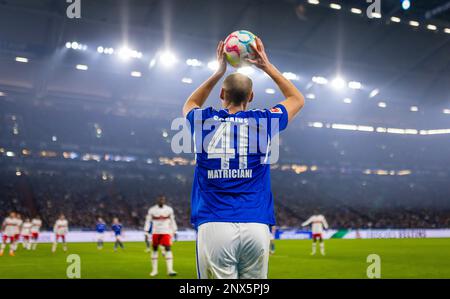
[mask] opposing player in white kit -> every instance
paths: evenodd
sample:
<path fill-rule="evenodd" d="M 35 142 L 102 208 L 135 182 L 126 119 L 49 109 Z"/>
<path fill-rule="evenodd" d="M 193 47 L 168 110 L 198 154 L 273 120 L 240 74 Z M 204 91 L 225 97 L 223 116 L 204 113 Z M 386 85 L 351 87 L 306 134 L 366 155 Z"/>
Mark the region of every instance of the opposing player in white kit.
<path fill-rule="evenodd" d="M 270 63 L 261 40 L 256 37 L 256 45 L 250 44 L 256 57 L 246 61 L 265 72 L 279 88 L 284 97 L 283 101 L 269 109 L 248 109 L 249 103 L 253 101 L 252 79 L 240 73 L 229 74 L 223 82 L 220 94 L 222 109 L 218 110 L 212 107 L 203 107 L 210 93 L 226 72 L 226 64 L 224 52 L 224 42 L 220 42 L 217 49 L 218 70 L 190 95 L 184 105 L 183 114 L 189 123 L 194 143 L 196 165 L 191 196 L 191 221 L 197 231 L 197 272 L 199 278 L 217 278 L 230 279 L 267 278 L 270 240 L 270 227 L 275 225 L 274 209 L 270 178 L 270 163 L 275 162 L 277 150 L 277 134 L 283 131 L 304 105 L 304 98 L 294 85 L 288 80 Z"/>
<path fill-rule="evenodd" d="M 158 273 L 158 248 L 161 244 L 165 249 L 165 256 L 167 268 L 167 274 L 174 277 L 177 273 L 173 269 L 173 254 L 171 250 L 172 238 L 177 233 L 177 226 L 173 209 L 169 206 L 165 204 L 166 200 L 164 196 L 159 196 L 157 200 L 157 205 L 151 207 L 148 211 L 146 227 L 152 226 L 152 250 L 153 248 L 152 257 L 152 269 L 151 276 L 156 276 Z"/>
<path fill-rule="evenodd" d="M 37 246 L 37 242 L 39 237 L 40 230 L 42 225 L 42 222 L 39 216 L 36 216 L 32 219 L 31 236 L 32 249 L 35 250 L 36 250 Z"/>
<path fill-rule="evenodd" d="M 32 224 L 29 218 L 26 218 L 21 228 L 22 244 L 24 249 L 30 250 L 31 248 L 31 232 Z"/>
<path fill-rule="evenodd" d="M 324 228 L 328 230 L 328 224 L 324 216 L 322 215 L 319 214 L 311 216 L 306 222 L 302 223 L 302 226 L 306 226 L 311 225 L 312 237 L 313 242 L 312 245 L 312 250 L 311 255 L 315 255 L 316 253 L 316 245 L 318 239 L 320 243 L 320 251 L 322 255 L 325 255 L 325 250 L 323 238 L 323 234 Z"/>
<path fill-rule="evenodd" d="M 59 240 L 60 238 L 63 244 L 63 250 L 67 252 L 66 236 L 68 232 L 68 222 L 64 215 L 62 213 L 59 217 L 59 219 L 55 222 L 53 230 L 55 234 L 55 239 L 52 248 L 52 252 L 56 252 L 57 246 Z"/>
<path fill-rule="evenodd" d="M 18 219 L 16 218 L 16 214 L 15 212 L 11 212 L 7 218 L 5 218 L 2 224 L 2 243 L 0 249 L 0 256 L 2 256 L 6 247 L 7 242 L 9 239 L 9 253 L 10 257 L 15 255 L 14 253 L 16 249 L 15 235 L 18 227 L 19 223 Z"/>

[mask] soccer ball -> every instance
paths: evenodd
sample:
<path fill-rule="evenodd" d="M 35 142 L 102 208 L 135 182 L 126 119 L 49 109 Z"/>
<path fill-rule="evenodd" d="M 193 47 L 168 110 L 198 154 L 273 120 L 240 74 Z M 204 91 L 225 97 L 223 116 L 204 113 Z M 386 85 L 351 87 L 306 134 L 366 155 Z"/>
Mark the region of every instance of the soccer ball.
<path fill-rule="evenodd" d="M 252 33 L 245 30 L 240 30 L 229 34 L 225 40 L 224 45 L 224 50 L 226 58 L 230 65 L 237 68 L 242 66 L 246 64 L 245 58 L 251 59 L 255 58 L 253 49 L 251 48 L 250 44 L 256 45 L 255 38 L 257 37 Z"/>

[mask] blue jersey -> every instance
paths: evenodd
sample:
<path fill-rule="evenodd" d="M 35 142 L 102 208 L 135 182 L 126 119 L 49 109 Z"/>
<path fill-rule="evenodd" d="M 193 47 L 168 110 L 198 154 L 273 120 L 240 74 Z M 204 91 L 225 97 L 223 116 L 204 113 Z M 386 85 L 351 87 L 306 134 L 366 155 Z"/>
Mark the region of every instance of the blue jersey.
<path fill-rule="evenodd" d="M 99 233 L 104 233 L 106 229 L 106 224 L 102 222 L 98 222 L 96 225 L 96 232 Z"/>
<path fill-rule="evenodd" d="M 113 224 L 111 227 L 113 231 L 116 236 L 121 235 L 122 227 L 123 226 L 119 223 L 120 224 Z"/>
<path fill-rule="evenodd" d="M 228 110 L 216 110 L 210 107 L 203 109 L 194 109 L 188 113 L 187 117 L 193 137 L 196 162 L 191 199 L 191 222 L 196 228 L 203 223 L 210 222 L 251 222 L 271 225 L 275 224 L 274 210 L 270 179 L 270 158 L 274 156 L 272 144 L 276 134 L 287 127 L 288 119 L 288 113 L 284 106 L 280 104 L 270 109 L 241 111 L 234 114 L 229 114 Z"/>

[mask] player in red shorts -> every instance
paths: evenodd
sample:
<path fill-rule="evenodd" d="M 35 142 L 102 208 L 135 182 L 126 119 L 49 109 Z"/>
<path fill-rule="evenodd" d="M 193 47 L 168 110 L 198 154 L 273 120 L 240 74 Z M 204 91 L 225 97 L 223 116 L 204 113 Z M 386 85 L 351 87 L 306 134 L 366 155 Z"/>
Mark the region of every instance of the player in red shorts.
<path fill-rule="evenodd" d="M 161 244 L 165 249 L 165 256 L 167 268 L 167 272 L 169 276 L 174 276 L 177 274 L 173 269 L 173 254 L 171 250 L 172 238 L 176 233 L 177 229 L 173 209 L 165 204 L 166 200 L 164 196 L 159 196 L 157 200 L 157 204 L 149 209 L 147 217 L 148 224 L 147 227 L 152 227 L 152 269 L 151 276 L 156 276 L 158 273 L 158 248 Z"/>
<path fill-rule="evenodd" d="M 32 224 L 29 218 L 26 218 L 21 228 L 21 232 L 23 248 L 30 250 L 31 248 L 31 232 Z"/>
<path fill-rule="evenodd" d="M 52 252 L 55 252 L 57 247 L 58 242 L 61 238 L 61 240 L 63 244 L 63 250 L 67 252 L 66 237 L 66 236 L 68 232 L 68 222 L 64 215 L 62 213 L 55 223 L 54 227 L 55 239 L 52 248 Z"/>
<path fill-rule="evenodd" d="M 324 216 L 319 214 L 318 214 L 311 216 L 308 220 L 303 223 L 302 226 L 307 226 L 311 224 L 312 236 L 313 243 L 312 244 L 312 250 L 311 255 L 315 255 L 316 251 L 316 243 L 318 239 L 320 243 L 320 251 L 322 255 L 325 255 L 325 251 L 323 239 L 323 232 L 324 228 L 328 230 L 328 224 Z"/>
<path fill-rule="evenodd" d="M 15 212 L 11 212 L 7 218 L 3 221 L 2 226 L 2 243 L 0 249 L 0 256 L 2 256 L 6 247 L 8 241 L 9 239 L 9 254 L 10 256 L 14 256 L 16 247 L 15 236 L 17 228 L 17 227 L 19 223 L 18 219 L 16 218 L 16 214 Z"/>

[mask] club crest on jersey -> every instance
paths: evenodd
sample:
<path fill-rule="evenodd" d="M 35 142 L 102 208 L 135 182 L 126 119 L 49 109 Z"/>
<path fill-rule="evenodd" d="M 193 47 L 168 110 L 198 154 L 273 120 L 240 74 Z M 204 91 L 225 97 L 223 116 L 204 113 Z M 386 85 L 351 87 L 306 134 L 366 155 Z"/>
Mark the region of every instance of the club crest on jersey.
<path fill-rule="evenodd" d="M 281 108 L 277 107 L 274 107 L 270 109 L 270 112 L 273 113 L 277 113 L 281 114 L 282 112 Z"/>

